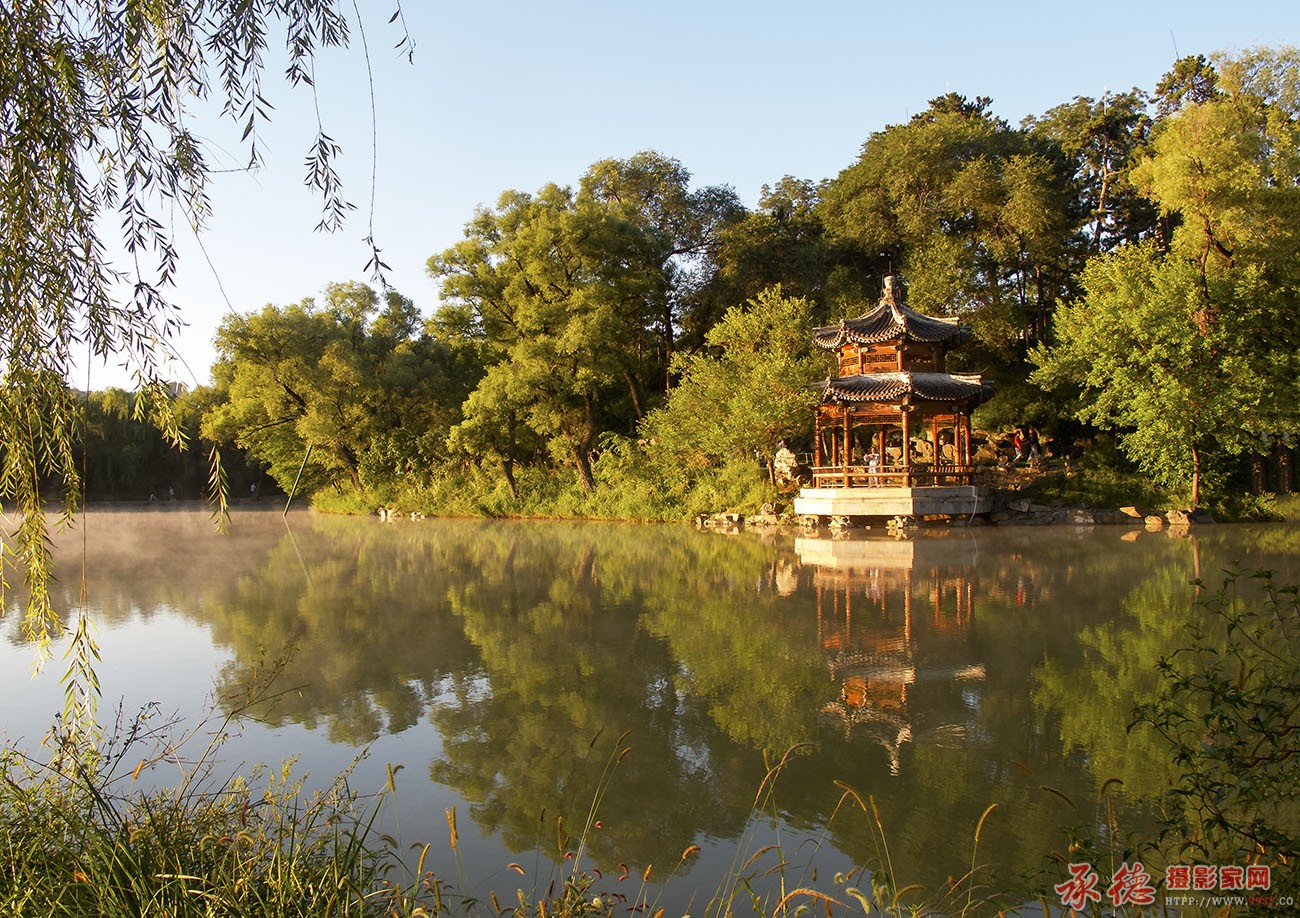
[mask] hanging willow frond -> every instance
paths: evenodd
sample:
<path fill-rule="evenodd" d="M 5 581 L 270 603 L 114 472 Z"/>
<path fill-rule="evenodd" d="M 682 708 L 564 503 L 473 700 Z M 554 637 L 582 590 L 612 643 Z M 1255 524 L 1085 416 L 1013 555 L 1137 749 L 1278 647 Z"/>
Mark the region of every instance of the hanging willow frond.
<path fill-rule="evenodd" d="M 359 17 L 359 8 L 345 0 L 137 0 L 109 4 L 79 0 L 59 2 L 0 3 L 0 500 L 14 502 L 20 521 L 14 532 L 0 534 L 3 554 L 21 565 L 29 598 L 23 624 L 43 665 L 65 626 L 48 593 L 53 574 L 45 499 L 55 496 L 63 523 L 70 523 L 83 493 L 75 457 L 82 398 L 68 383 L 75 361 L 112 359 L 132 372 L 139 386 L 137 407 L 179 448 L 186 440 L 173 409 L 163 363 L 183 322 L 168 294 L 180 261 L 171 230 L 176 209 L 200 232 L 211 210 L 207 194 L 209 167 L 203 143 L 187 124 L 191 106 L 213 93 L 221 97 L 223 113 L 243 126 L 242 142 L 251 168 L 261 161 L 260 131 L 272 111 L 264 91 L 266 54 L 273 38 L 284 42 L 290 56 L 285 81 L 315 91 L 309 78 L 314 57 L 321 49 L 348 45 L 350 16 Z M 93 722 L 97 654 L 83 610 L 68 653 L 68 717 Z M 321 129 L 308 159 L 308 184 L 322 193 L 323 225 L 336 228 L 348 208 L 333 164 L 338 149 Z M 213 448 L 209 492 L 218 522 L 228 517 L 225 474 Z"/>

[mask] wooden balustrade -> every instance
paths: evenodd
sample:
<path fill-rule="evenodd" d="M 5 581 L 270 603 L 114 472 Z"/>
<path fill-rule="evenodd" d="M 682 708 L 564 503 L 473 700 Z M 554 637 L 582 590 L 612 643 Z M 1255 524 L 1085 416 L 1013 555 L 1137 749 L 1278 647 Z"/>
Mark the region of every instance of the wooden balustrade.
<path fill-rule="evenodd" d="M 819 488 L 860 487 L 924 487 L 972 485 L 975 469 L 973 465 L 917 463 L 909 467 L 891 466 L 870 467 L 865 465 L 833 466 L 817 466 L 812 468 L 813 486 Z"/>

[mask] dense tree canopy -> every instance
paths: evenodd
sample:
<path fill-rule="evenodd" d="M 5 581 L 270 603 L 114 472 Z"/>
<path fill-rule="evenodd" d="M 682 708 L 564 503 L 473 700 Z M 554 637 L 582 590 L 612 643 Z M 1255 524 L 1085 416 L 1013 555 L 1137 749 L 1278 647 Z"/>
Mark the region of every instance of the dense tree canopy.
<path fill-rule="evenodd" d="M 823 193 L 822 215 L 834 236 L 854 242 L 863 252 L 889 254 L 894 267 L 909 278 L 911 304 L 925 312 L 960 312 L 987 346 L 1004 353 L 1028 329 L 1039 329 L 1061 292 L 1061 277 L 1054 271 L 1071 230 L 1068 207 L 1071 193 L 1068 170 L 1060 150 L 990 114 L 991 100 L 951 94 L 932 100 L 929 108 L 904 124 L 891 126 L 870 135 L 857 162 L 842 171 Z"/>
<path fill-rule="evenodd" d="M 1083 275 L 1085 297 L 1058 315 L 1056 346 L 1038 352 L 1038 379 L 1046 384 L 1067 379 L 1083 387 L 1080 418 L 1120 431 L 1126 451 L 1150 474 L 1171 484 L 1184 482 L 1195 505 L 1207 463 L 1259 449 L 1269 435 L 1300 433 L 1294 383 L 1300 364 L 1300 286 L 1296 218 L 1300 211 L 1300 128 L 1293 89 L 1297 71 L 1291 55 L 1252 54 L 1225 63 L 1227 91 L 1184 103 L 1161 122 L 1143 159 L 1133 170 L 1133 181 L 1176 225 L 1167 248 L 1153 242 L 1129 243 L 1091 263 Z"/>
<path fill-rule="evenodd" d="M 429 273 L 442 280 L 443 304 L 434 322 L 444 333 L 479 339 L 489 363 L 487 374 L 466 407 L 465 420 L 454 432 L 453 442 L 463 448 L 488 448 L 500 458 L 510 484 L 520 422 L 542 440 L 555 460 L 573 465 L 585 491 L 594 487 L 590 456 L 602 431 L 627 425 L 619 419 L 644 416 L 649 398 L 666 387 L 666 374 L 693 277 L 708 270 L 705 263 L 717 231 L 738 208 L 730 189 L 687 190 L 689 175 L 679 164 L 648 152 L 626 161 L 597 162 L 583 178 L 579 191 L 550 184 L 534 195 L 514 191 L 503 194 L 495 210 L 481 209 L 467 226 L 464 241 L 429 260 Z"/>
<path fill-rule="evenodd" d="M 471 370 L 458 361 L 454 350 L 424 334 L 414 304 L 394 291 L 386 293 L 381 311 L 379 295 L 363 284 L 330 284 L 321 305 L 311 298 L 289 307 L 266 306 L 259 314 L 228 316 L 218 333 L 219 363 L 213 368 L 219 404 L 205 419 L 204 434 L 223 442 L 233 442 L 264 463 L 280 487 L 290 490 L 310 448 L 302 485 L 306 493 L 344 481 L 361 490 L 369 478 L 401 476 L 438 460 L 446 433 L 472 383 Z"/>
<path fill-rule="evenodd" d="M 963 317 L 977 340 L 953 356 L 956 368 L 979 370 L 1001 387 L 981 415 L 996 424 L 1029 416 L 1049 428 L 1073 419 L 1117 433 L 1134 463 L 1169 488 L 1221 482 L 1236 458 L 1296 429 L 1289 396 L 1298 358 L 1290 330 L 1296 302 L 1297 65 L 1294 51 L 1259 49 L 1232 56 L 1185 58 L 1155 88 L 1072 99 L 1014 128 L 993 113 L 992 100 L 950 93 L 910 120 L 870 134 L 857 160 L 832 179 L 818 182 L 786 176 L 766 188 L 752 212 L 726 187 L 693 188 L 683 164 L 654 151 L 593 163 L 574 185 L 549 184 L 534 193 L 508 191 L 473 215 L 460 242 L 428 260 L 443 295 L 424 338 L 403 342 L 393 354 L 417 350 L 443 369 L 409 380 L 355 367 L 376 358 L 373 343 L 344 359 L 348 346 L 322 343 L 270 360 L 258 350 L 283 333 L 296 347 L 316 340 L 324 314 L 296 308 L 231 321 L 224 330 L 221 391 L 232 396 L 205 429 L 245 445 L 283 480 L 312 443 L 320 450 L 308 484 L 392 482 L 453 478 L 458 470 L 488 466 L 520 506 L 520 469 L 572 468 L 579 507 L 603 480 L 682 498 L 695 469 L 720 470 L 806 428 L 815 380 L 827 371 L 808 346 L 811 327 L 867 310 L 885 273 L 902 273 L 913 308 Z M 334 308 L 330 334 L 348 342 L 347 319 Z M 384 322 L 414 329 L 409 303 L 404 317 L 376 319 L 372 337 Z M 309 379 L 316 408 L 295 402 Z M 276 327 L 296 321 L 313 325 L 311 334 Z"/>
<path fill-rule="evenodd" d="M 387 495 L 487 464 L 519 501 L 518 468 L 570 467 L 575 489 L 587 495 L 619 469 L 719 468 L 802 428 L 812 395 L 805 383 L 826 373 L 808 347 L 810 327 L 866 310 L 885 274 L 903 274 L 912 307 L 962 317 L 977 334 L 955 361 L 1004 382 L 997 418 L 1067 411 L 1120 435 L 1134 461 L 1167 482 L 1192 481 L 1297 426 L 1287 396 L 1298 358 L 1289 331 L 1297 300 L 1298 66 L 1294 49 L 1255 49 L 1231 56 L 1183 58 L 1153 89 L 1074 98 L 1014 128 L 995 114 L 992 99 L 948 93 L 910 120 L 869 134 L 856 161 L 823 182 L 786 176 L 765 189 L 751 212 L 728 186 L 694 187 L 683 164 L 653 150 L 594 163 L 571 185 L 549 183 L 534 193 L 509 191 L 471 217 L 462 240 L 428 260 L 442 300 L 427 324 L 411 301 L 354 284 L 331 284 L 322 300 L 230 317 L 220 330 L 216 388 L 202 393 L 206 436 L 242 447 L 287 488 L 309 450 L 302 487 Z M 204 215 L 202 147 L 183 129 L 184 97 L 226 73 L 227 110 L 248 127 L 249 159 L 258 160 L 258 75 L 267 14 L 287 14 L 291 82 L 303 81 L 314 48 L 346 41 L 347 24 L 329 2 L 255 11 L 251 20 L 217 0 L 133 24 L 128 12 L 81 20 L 38 7 L 6 12 L 13 59 L 4 62 L 6 135 L 5 172 L 10 203 L 36 222 L 5 227 L 12 247 L 3 302 L 18 320 L 5 352 L 5 495 L 30 498 L 20 472 L 37 462 L 72 495 L 78 494 L 76 403 L 65 380 L 74 341 L 99 354 L 123 349 L 141 372 L 141 389 L 127 400 L 135 418 L 160 418 L 174 443 L 187 437 L 143 341 L 165 336 L 174 318 L 162 296 L 175 259 L 154 206 L 183 206 L 194 220 Z M 133 277 L 134 300 L 116 306 L 107 291 L 118 279 L 102 257 L 91 222 L 109 205 L 121 207 L 128 253 L 154 252 Z M 62 42 L 86 55 L 109 48 L 128 82 L 116 87 L 100 72 L 43 100 L 30 84 L 59 55 Z M 75 146 L 69 124 L 97 136 L 112 167 L 84 181 L 25 198 Z M 321 135 L 307 164 L 326 201 L 324 225 L 336 224 L 347 208 L 329 164 L 334 147 Z M 19 266 L 51 262 L 52 246 L 86 253 L 74 272 L 32 272 Z M 1027 350 L 1039 343 L 1037 381 L 1053 394 L 1029 396 Z M 40 326 L 56 330 L 52 348 L 27 333 Z M 30 532 L 31 564 L 40 568 L 39 532 Z M 111 412 L 95 415 L 99 429 L 119 429 Z M 66 121 L 38 137 L 42 119 Z M 101 482 L 121 476 L 102 462 Z"/>
<path fill-rule="evenodd" d="M 1034 378 L 1046 386 L 1062 379 L 1082 386 L 1081 420 L 1119 431 L 1124 449 L 1146 473 L 1176 491 L 1186 491 L 1194 506 L 1199 503 L 1202 475 L 1222 468 L 1222 457 L 1240 454 L 1277 426 L 1294 405 L 1271 357 L 1290 365 L 1287 353 L 1275 354 L 1263 337 L 1279 313 L 1293 311 L 1294 304 L 1278 300 L 1252 271 L 1215 276 L 1204 286 L 1194 263 L 1161 254 L 1150 242 L 1124 247 L 1093 262 L 1083 274 L 1084 298 L 1057 313 L 1057 342 L 1051 350 L 1038 352 L 1041 365 Z M 1210 301 L 1234 304 L 1210 325 L 1203 318 Z"/>
<path fill-rule="evenodd" d="M 655 452 L 663 466 L 684 470 L 719 465 L 737 457 L 771 456 L 781 438 L 808 432 L 817 395 L 812 383 L 827 374 L 828 358 L 811 344 L 810 304 L 805 299 L 782 296 L 780 288 L 772 288 L 742 307 L 733 307 L 710 332 L 706 340 L 711 352 L 679 357 L 676 365 L 682 380 L 666 405 L 652 413 L 642 427 L 643 434 L 654 441 Z"/>
<path fill-rule="evenodd" d="M 715 257 L 717 269 L 699 294 L 702 314 L 714 322 L 736 304 L 747 302 L 769 288 L 779 285 L 787 295 L 807 298 L 814 307 L 814 316 L 819 320 L 826 320 L 832 301 L 839 302 L 843 294 L 861 294 L 859 286 L 850 281 L 847 292 L 836 283 L 855 273 L 841 263 L 857 254 L 846 246 L 833 244 L 818 213 L 821 189 L 816 183 L 786 175 L 773 185 L 764 185 L 756 209 L 723 229 Z"/>
<path fill-rule="evenodd" d="M 1096 254 L 1110 250 L 1122 242 L 1140 241 L 1154 229 L 1156 211 L 1151 202 L 1133 184 L 1128 175 L 1148 139 L 1151 122 L 1144 92 L 1134 89 L 1124 93 L 1108 93 L 1098 100 L 1082 96 L 1051 109 L 1039 118 L 1027 119 L 1026 125 L 1033 133 L 1051 139 L 1073 163 L 1077 185 L 1067 218 L 1079 227 L 1079 254 Z"/>

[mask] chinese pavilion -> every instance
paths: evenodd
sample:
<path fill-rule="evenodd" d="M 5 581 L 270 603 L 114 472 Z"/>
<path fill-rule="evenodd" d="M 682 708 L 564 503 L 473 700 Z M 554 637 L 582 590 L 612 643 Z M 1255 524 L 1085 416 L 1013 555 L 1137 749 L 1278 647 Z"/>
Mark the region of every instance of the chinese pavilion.
<path fill-rule="evenodd" d="M 822 382 L 814 435 L 813 486 L 802 490 L 795 502 L 795 512 L 812 515 L 880 515 L 970 514 L 988 511 L 988 491 L 973 484 L 970 414 L 983 398 L 986 390 L 980 376 L 946 373 L 946 353 L 968 339 L 970 332 L 955 319 L 923 315 L 905 306 L 894 278 L 887 277 L 878 306 L 859 317 L 813 330 L 814 343 L 836 355 L 836 373 Z"/>

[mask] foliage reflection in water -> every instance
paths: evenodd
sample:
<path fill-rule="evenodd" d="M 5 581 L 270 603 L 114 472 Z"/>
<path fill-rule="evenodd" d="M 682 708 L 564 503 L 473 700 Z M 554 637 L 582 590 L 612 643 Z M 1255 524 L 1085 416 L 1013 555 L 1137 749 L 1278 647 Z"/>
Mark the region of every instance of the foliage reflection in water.
<path fill-rule="evenodd" d="M 1124 735 L 1134 703 L 1154 696 L 1156 659 L 1178 647 L 1195 592 L 1187 582 L 1238 562 L 1294 572 L 1300 544 L 1281 527 L 1204 529 L 1187 538 L 1115 530 L 959 529 L 921 533 L 913 540 L 722 536 L 681 527 L 484 521 L 377 522 L 303 514 L 237 513 L 231 536 L 211 534 L 201 514 L 165 512 L 88 515 L 87 576 L 93 611 L 106 636 L 105 688 L 134 704 L 193 705 L 167 668 L 179 628 L 203 631 L 210 650 L 188 677 L 213 679 L 219 698 L 272 658 L 285 657 L 284 695 L 228 747 L 232 764 L 298 754 L 322 778 L 368 743 L 375 789 L 390 762 L 403 766 L 390 828 L 409 842 L 445 837 L 444 809 L 462 812 L 462 851 L 480 895 L 494 883 L 514 890 L 503 869 L 529 851 L 556 858 L 554 820 L 581 827 L 607 760 L 591 738 L 630 732 L 630 747 L 605 795 L 586 849 L 602 871 L 672 864 L 693 844 L 704 849 L 677 885 L 708 897 L 729 869 L 766 771 L 763 758 L 801 744 L 774 792 L 778 817 L 759 820 L 763 840 L 780 840 L 791 865 L 809 861 L 828 823 L 831 848 L 815 854 L 823 874 L 865 863 L 880 851 L 876 829 L 867 818 L 832 817 L 841 781 L 876 800 L 898 880 L 936 890 L 968 871 L 972 833 L 990 803 L 1000 804 L 981 829 L 980 857 L 1004 884 L 1055 876 L 1049 854 L 1065 844 L 1064 824 L 1100 820 L 1096 791 L 1112 776 L 1123 780 L 1126 828 L 1150 839 L 1149 802 L 1164 789 L 1166 757 L 1151 734 Z M 42 686 L 12 679 L 24 648 L 7 651 L 6 696 L 33 699 L 24 709 L 45 712 Z M 80 537 L 72 533 L 56 546 L 63 571 L 79 568 Z M 9 735 L 37 736 L 40 726 L 6 715 Z M 1081 805 L 1077 814 L 1041 788 L 1060 788 Z M 136 647 L 125 673 L 113 647 Z M 426 865 L 448 876 L 450 852 Z M 20 646 L 11 615 L 4 633 Z M 466 815 L 481 837 L 465 838 Z"/>

